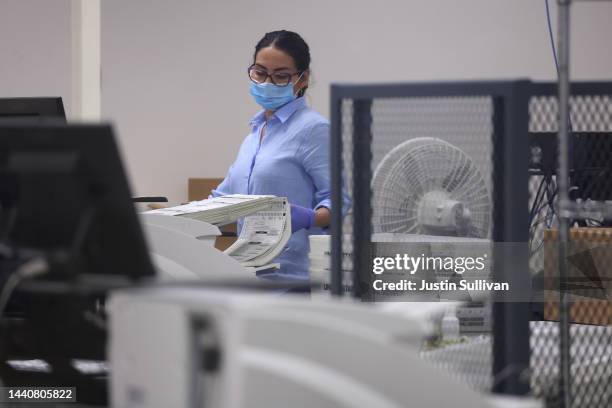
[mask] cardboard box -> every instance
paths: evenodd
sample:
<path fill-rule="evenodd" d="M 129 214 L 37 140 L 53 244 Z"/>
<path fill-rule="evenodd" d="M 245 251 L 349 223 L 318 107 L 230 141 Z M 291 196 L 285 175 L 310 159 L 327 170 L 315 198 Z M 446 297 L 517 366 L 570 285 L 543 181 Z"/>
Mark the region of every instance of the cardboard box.
<path fill-rule="evenodd" d="M 188 178 L 188 200 L 191 201 L 202 200 L 208 198 L 212 190 L 218 186 L 223 180 L 223 178 Z M 226 249 L 236 241 L 236 224 L 234 223 L 220 228 L 222 233 L 235 236 L 222 236 L 217 238 L 215 244 L 216 248 L 222 251 Z"/>
<path fill-rule="evenodd" d="M 188 178 L 188 200 L 193 201 L 206 199 L 210 195 L 212 190 L 218 186 L 223 180 L 223 178 Z"/>
<path fill-rule="evenodd" d="M 570 233 L 570 243 L 568 247 L 567 277 L 566 288 L 570 301 L 570 321 L 576 323 L 602 325 L 612 325 L 612 228 L 571 228 Z M 548 320 L 559 320 L 559 298 L 560 290 L 558 250 L 558 230 L 545 230 L 544 235 L 544 279 L 545 295 L 544 318 Z"/>

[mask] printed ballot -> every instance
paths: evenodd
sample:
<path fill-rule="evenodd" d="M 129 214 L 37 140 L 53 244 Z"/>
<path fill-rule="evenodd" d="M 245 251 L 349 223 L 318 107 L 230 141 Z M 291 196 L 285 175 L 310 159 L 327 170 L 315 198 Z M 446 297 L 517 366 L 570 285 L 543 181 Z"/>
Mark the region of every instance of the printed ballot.
<path fill-rule="evenodd" d="M 246 195 L 234 194 L 197 201 L 178 206 L 147 211 L 146 213 L 190 218 L 218 226 L 229 224 L 238 220 L 239 228 L 239 234 L 236 242 L 223 252 L 236 260 L 246 267 L 258 270 L 266 268 L 280 254 L 291 235 L 291 224 L 289 203 L 285 197 L 279 197 L 268 195 Z"/>

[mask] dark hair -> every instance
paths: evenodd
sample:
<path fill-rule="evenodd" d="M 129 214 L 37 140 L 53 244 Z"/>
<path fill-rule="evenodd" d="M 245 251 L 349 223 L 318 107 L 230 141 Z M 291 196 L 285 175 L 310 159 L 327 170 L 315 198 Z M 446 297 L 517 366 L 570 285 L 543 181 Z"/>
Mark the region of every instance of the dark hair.
<path fill-rule="evenodd" d="M 279 30 L 266 33 L 260 41 L 256 44 L 253 60 L 255 62 L 257 54 L 262 48 L 270 47 L 270 46 L 278 49 L 288 54 L 293 59 L 297 69 L 301 73 L 308 70 L 310 66 L 310 53 L 308 45 L 300 35 L 294 32 L 286 30 Z M 298 96 L 303 96 L 307 87 L 307 86 L 299 91 Z"/>

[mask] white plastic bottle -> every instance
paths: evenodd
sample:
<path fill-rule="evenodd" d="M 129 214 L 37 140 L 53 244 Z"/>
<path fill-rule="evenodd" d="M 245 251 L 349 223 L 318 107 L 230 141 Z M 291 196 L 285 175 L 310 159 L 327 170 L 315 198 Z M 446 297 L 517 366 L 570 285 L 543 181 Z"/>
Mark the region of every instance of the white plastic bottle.
<path fill-rule="evenodd" d="M 455 340 L 459 339 L 459 320 L 456 315 L 455 307 L 449 307 L 446 311 L 441 324 L 442 336 L 444 340 Z"/>

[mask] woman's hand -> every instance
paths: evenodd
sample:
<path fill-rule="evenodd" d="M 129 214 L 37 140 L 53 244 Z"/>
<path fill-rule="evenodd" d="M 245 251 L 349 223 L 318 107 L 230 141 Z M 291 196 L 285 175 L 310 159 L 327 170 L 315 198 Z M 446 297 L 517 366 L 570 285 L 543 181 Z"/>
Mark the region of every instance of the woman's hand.
<path fill-rule="evenodd" d="M 292 233 L 293 233 L 302 229 L 308 229 L 314 225 L 315 221 L 315 211 L 309 208 L 302 207 L 297 205 L 292 204 L 290 205 L 291 213 L 291 223 Z"/>
<path fill-rule="evenodd" d="M 291 204 L 291 213 L 292 233 L 293 233 L 302 229 L 308 229 L 314 226 L 324 228 L 329 226 L 331 214 L 328 208 L 321 207 L 316 210 L 314 210 L 296 205 Z"/>
<path fill-rule="evenodd" d="M 315 221 L 314 225 L 320 228 L 326 228 L 330 226 L 331 220 L 331 211 L 326 207 L 320 207 L 315 210 Z"/>

